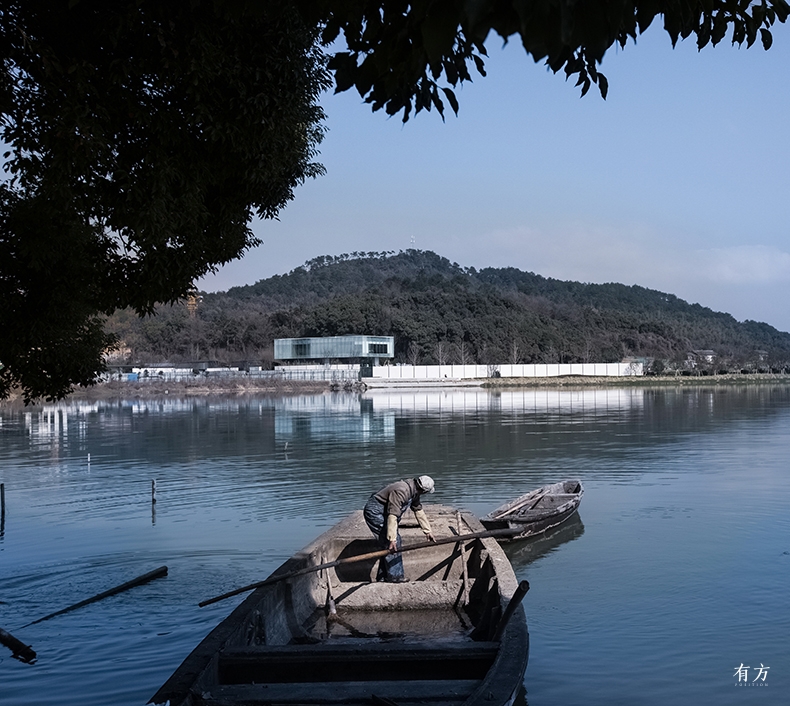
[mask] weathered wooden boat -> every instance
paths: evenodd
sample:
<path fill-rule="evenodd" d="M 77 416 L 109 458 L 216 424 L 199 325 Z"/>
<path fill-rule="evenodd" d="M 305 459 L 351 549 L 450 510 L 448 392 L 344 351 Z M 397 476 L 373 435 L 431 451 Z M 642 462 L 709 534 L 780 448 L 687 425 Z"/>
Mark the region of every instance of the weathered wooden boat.
<path fill-rule="evenodd" d="M 509 528 L 518 531 L 507 539 L 523 539 L 538 535 L 565 522 L 577 512 L 584 492 L 581 481 L 574 479 L 544 486 L 519 497 L 499 507 L 481 519 L 482 524 L 488 529 L 498 529 Z"/>
<path fill-rule="evenodd" d="M 522 687 L 528 656 L 529 637 L 523 606 L 509 599 L 527 587 L 518 584 L 508 558 L 493 537 L 481 537 L 402 553 L 407 583 L 374 582 L 378 559 L 340 565 L 258 587 L 196 647 L 150 702 L 175 706 L 232 706 L 260 704 L 444 704 L 456 706 L 512 704 Z M 352 514 L 280 566 L 269 579 L 378 549 L 359 511 Z M 441 505 L 425 505 L 437 540 L 486 531 L 472 513 Z M 425 539 L 418 527 L 401 524 L 404 547 Z"/>

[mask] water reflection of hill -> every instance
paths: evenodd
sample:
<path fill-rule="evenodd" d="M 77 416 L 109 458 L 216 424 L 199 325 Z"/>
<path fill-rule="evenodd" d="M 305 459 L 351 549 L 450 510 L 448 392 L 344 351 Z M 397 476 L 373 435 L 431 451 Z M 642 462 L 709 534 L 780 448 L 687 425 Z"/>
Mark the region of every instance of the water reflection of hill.
<path fill-rule="evenodd" d="M 578 512 L 561 525 L 537 537 L 533 538 L 504 544 L 504 549 L 516 571 L 540 558 L 558 550 L 562 545 L 580 538 L 584 533 L 584 526 Z"/>
<path fill-rule="evenodd" d="M 790 385 L 731 386 L 733 387 L 557 389 L 537 388 L 495 391 L 481 389 L 377 390 L 362 394 L 340 393 L 277 398 L 204 398 L 85 402 L 73 402 L 0 412 L 3 438 L 17 437 L 17 444 L 52 459 L 94 454 L 158 463 L 165 459 L 190 463 L 212 458 L 281 458 L 285 452 L 293 462 L 322 458 L 328 446 L 346 445 L 351 467 L 355 453 L 388 459 L 387 463 L 428 467 L 436 463 L 446 470 L 483 464 L 488 470 L 526 458 L 533 469 L 553 469 L 558 450 L 575 473 L 633 450 L 670 443 L 688 435 L 714 432 L 742 419 L 769 418 L 790 406 Z M 334 472 L 348 474 L 340 467 Z"/>

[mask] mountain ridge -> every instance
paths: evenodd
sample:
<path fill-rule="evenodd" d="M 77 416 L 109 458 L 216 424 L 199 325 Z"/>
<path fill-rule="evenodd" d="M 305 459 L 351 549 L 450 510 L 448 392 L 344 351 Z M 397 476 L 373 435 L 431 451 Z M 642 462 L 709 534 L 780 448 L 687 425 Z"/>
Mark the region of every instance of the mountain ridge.
<path fill-rule="evenodd" d="M 733 368 L 746 365 L 783 365 L 790 362 L 790 334 L 758 321 L 738 322 L 732 315 L 685 301 L 672 294 L 635 285 L 615 283 L 595 284 L 559 280 L 513 268 L 465 268 L 431 251 L 363 252 L 314 258 L 287 273 L 215 293 L 204 293 L 193 317 L 182 304 L 159 308 L 156 317 L 136 321 L 127 313 L 116 313 L 107 324 L 124 342 L 134 358 L 165 356 L 171 359 L 238 358 L 270 360 L 273 338 L 354 334 L 395 335 L 397 360 L 404 362 L 586 362 L 637 357 L 655 358 L 671 365 L 681 365 L 692 350 L 714 350 L 716 365 Z"/>

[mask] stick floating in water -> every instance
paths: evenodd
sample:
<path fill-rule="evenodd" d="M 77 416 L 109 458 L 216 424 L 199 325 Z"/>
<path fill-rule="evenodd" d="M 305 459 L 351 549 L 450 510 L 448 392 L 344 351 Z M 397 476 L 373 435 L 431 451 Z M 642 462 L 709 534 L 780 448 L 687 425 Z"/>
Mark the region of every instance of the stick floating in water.
<path fill-rule="evenodd" d="M 36 653 L 30 646 L 25 644 L 3 629 L 0 629 L 0 642 L 11 650 L 14 657 L 27 663 L 33 663 L 37 657 Z"/>
<path fill-rule="evenodd" d="M 127 582 L 65 608 L 38 619 L 27 624 L 22 627 L 27 627 L 47 620 L 54 617 L 98 601 L 110 596 L 114 595 L 143 584 L 160 577 L 166 576 L 168 571 L 167 566 L 162 566 Z"/>

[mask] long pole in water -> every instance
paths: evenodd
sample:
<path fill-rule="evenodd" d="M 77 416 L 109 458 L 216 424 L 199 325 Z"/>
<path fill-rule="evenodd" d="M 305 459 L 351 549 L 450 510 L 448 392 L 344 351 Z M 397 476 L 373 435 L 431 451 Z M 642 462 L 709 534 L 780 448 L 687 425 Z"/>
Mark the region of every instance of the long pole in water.
<path fill-rule="evenodd" d="M 168 571 L 167 566 L 162 566 L 127 582 L 65 608 L 45 616 L 22 626 L 24 628 L 47 620 L 54 617 L 76 609 L 143 584 L 160 577 L 166 576 Z"/>
<path fill-rule="evenodd" d="M 11 650 L 14 657 L 19 659 L 24 662 L 31 663 L 35 661 L 37 656 L 35 651 L 28 645 L 26 645 L 8 632 L 0 628 L 0 642 Z"/>
<path fill-rule="evenodd" d="M 268 578 L 262 581 L 247 585 L 218 596 L 200 602 L 198 607 L 203 607 L 262 586 L 273 584 L 278 582 L 324 569 L 384 557 L 390 553 L 388 549 L 383 549 L 352 557 L 349 557 L 300 569 Z M 521 529 L 503 528 L 505 529 L 489 530 L 457 536 L 436 539 L 434 542 L 428 541 L 416 543 L 413 545 L 401 547 L 399 553 L 424 549 L 439 545 L 456 543 L 478 538 L 511 536 L 521 531 Z"/>

